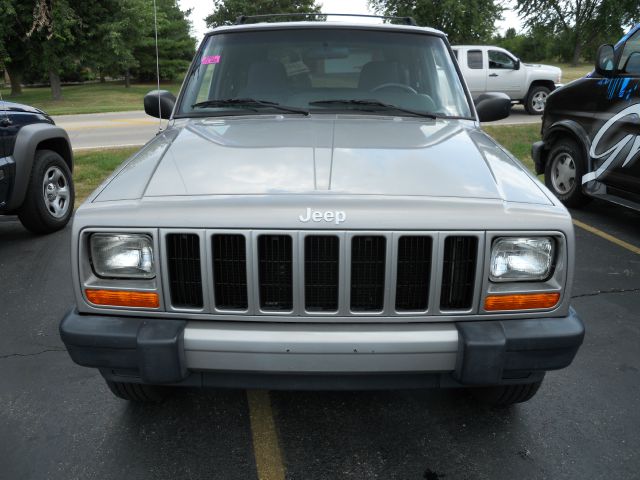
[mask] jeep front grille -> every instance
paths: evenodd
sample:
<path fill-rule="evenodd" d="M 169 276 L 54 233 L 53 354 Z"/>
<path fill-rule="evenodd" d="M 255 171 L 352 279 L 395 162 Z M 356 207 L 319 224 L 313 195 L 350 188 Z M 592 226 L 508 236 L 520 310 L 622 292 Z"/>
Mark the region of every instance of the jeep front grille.
<path fill-rule="evenodd" d="M 351 310 L 355 312 L 371 312 L 382 311 L 384 302 L 386 251 L 386 238 L 381 236 L 356 236 L 352 238 L 351 253 Z"/>
<path fill-rule="evenodd" d="M 167 248 L 167 259 L 169 275 L 169 282 L 171 301 L 176 308 L 188 308 L 199 309 L 203 307 L 203 299 L 199 237 L 194 234 L 179 233 L 168 235 L 166 240 Z"/>
<path fill-rule="evenodd" d="M 230 319 L 237 315 L 255 317 L 272 315 L 302 317 L 412 317 L 467 314 L 477 311 L 479 298 L 484 247 L 484 232 L 410 232 L 290 231 L 200 230 L 178 231 L 167 229 L 162 232 L 164 280 L 168 310 L 178 312 L 207 314 Z"/>
<path fill-rule="evenodd" d="M 246 310 L 248 306 L 247 277 L 246 264 L 246 244 L 244 235 L 231 234 L 227 235 L 217 234 L 212 237 L 213 271 L 214 295 L 216 308 L 223 310 Z"/>
<path fill-rule="evenodd" d="M 320 236 L 310 235 L 305 237 L 304 259 L 304 272 L 305 306 L 306 310 L 312 312 L 330 312 L 338 310 L 339 294 L 339 240 L 337 236 L 326 235 Z"/>
<path fill-rule="evenodd" d="M 292 240 L 290 235 L 259 235 L 258 243 L 259 280 L 260 306 L 262 310 L 281 311 L 288 311 L 292 309 L 293 303 L 293 280 L 292 271 L 293 267 L 292 252 Z"/>
<path fill-rule="evenodd" d="M 475 275 L 478 240 L 476 237 L 464 236 L 451 236 L 446 238 L 444 248 L 443 270 L 441 296 L 441 308 L 445 310 L 464 310 L 470 308 L 473 298 L 473 287 Z"/>
<path fill-rule="evenodd" d="M 426 311 L 428 306 L 429 291 L 431 272 L 432 238 L 427 236 L 401 236 L 398 243 L 397 265 L 396 296 L 395 307 L 397 311 Z"/>

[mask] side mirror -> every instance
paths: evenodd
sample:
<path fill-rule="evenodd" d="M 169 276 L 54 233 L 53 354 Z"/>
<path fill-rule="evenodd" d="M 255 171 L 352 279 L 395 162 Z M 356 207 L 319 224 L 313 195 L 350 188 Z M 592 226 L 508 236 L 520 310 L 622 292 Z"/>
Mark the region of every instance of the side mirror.
<path fill-rule="evenodd" d="M 605 76 L 609 76 L 613 74 L 615 70 L 614 60 L 615 58 L 615 53 L 613 45 L 608 44 L 604 44 L 599 47 L 597 52 L 595 64 L 595 69 L 598 74 Z"/>
<path fill-rule="evenodd" d="M 475 101 L 476 112 L 480 121 L 485 122 L 500 120 L 508 117 L 510 114 L 512 103 L 509 96 L 500 92 L 491 92 L 480 95 Z"/>
<path fill-rule="evenodd" d="M 174 95 L 168 91 L 164 90 L 153 90 L 146 94 L 144 98 L 144 109 L 146 114 L 156 118 L 169 119 L 171 115 L 176 102 L 176 99 Z"/>
<path fill-rule="evenodd" d="M 514 70 L 520 70 L 521 66 L 521 62 L 520 59 L 516 59 L 514 65 Z"/>

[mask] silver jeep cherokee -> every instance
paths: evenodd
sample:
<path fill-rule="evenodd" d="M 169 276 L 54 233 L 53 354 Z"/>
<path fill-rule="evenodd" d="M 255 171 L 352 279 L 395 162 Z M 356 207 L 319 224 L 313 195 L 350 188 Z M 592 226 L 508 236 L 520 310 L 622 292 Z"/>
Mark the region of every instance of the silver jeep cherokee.
<path fill-rule="evenodd" d="M 575 245 L 571 217 L 561 203 L 514 158 L 480 129 L 479 121 L 507 117 L 511 102 L 503 94 L 483 95 L 473 104 L 444 33 L 408 25 L 307 22 L 240 24 L 208 33 L 200 47 L 177 100 L 166 91 L 153 91 L 145 99 L 146 112 L 170 120 L 168 127 L 120 167 L 79 207 L 73 223 L 72 258 L 76 307 L 61 320 L 61 336 L 76 364 L 98 368 L 117 397 L 154 402 L 171 386 L 303 389 L 350 389 L 424 387 L 471 387 L 481 399 L 502 405 L 529 400 L 538 389 L 546 371 L 569 366 L 583 340 L 584 326 L 570 306 Z"/>

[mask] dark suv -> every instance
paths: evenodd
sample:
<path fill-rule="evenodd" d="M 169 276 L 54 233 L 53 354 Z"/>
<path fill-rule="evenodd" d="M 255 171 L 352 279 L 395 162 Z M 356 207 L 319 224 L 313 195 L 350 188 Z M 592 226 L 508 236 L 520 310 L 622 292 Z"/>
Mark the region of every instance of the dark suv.
<path fill-rule="evenodd" d="M 68 135 L 62 128 L 55 126 L 54 121 L 45 112 L 32 107 L 0 100 L 0 215 L 17 214 L 23 225 L 33 233 L 48 233 L 61 229 L 67 224 L 73 213 L 74 197 L 74 188 L 72 179 L 73 161 L 72 151 Z"/>
<path fill-rule="evenodd" d="M 533 145 L 532 153 L 538 174 L 545 172 L 545 184 L 562 201 L 568 206 L 576 207 L 595 197 L 640 210 L 640 23 L 615 45 L 602 45 L 598 51 L 595 70 L 590 74 L 555 91 L 548 98 L 543 120 L 542 132 L 543 140 Z"/>

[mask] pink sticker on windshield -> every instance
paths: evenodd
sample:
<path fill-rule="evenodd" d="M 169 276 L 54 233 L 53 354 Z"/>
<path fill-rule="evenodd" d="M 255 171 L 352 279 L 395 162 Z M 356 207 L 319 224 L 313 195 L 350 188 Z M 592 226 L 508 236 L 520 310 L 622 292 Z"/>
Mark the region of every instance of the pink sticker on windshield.
<path fill-rule="evenodd" d="M 201 64 L 205 65 L 212 64 L 216 64 L 220 63 L 221 57 L 220 55 L 215 55 L 211 56 L 204 56 L 201 61 Z"/>

